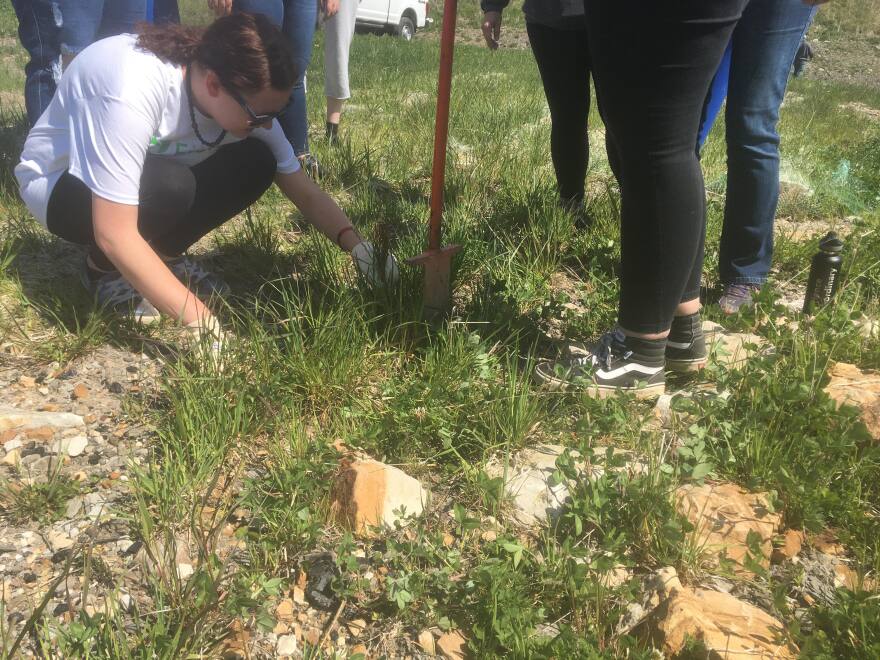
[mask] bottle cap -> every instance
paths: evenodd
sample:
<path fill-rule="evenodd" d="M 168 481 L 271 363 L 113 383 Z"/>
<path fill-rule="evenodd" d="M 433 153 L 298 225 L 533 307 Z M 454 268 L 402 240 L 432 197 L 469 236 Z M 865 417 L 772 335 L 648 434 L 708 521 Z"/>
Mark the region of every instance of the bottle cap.
<path fill-rule="evenodd" d="M 841 252 L 843 247 L 843 242 L 838 237 L 836 233 L 832 231 L 827 234 L 819 243 L 819 247 L 821 251 L 834 254 Z"/>

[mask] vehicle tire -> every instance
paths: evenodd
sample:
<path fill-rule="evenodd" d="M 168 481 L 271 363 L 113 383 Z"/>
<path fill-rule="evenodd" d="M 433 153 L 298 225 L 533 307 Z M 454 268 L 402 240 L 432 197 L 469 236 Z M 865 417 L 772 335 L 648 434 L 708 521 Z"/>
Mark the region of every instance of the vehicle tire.
<path fill-rule="evenodd" d="M 408 16 L 403 16 L 401 19 L 396 31 L 397 35 L 407 41 L 411 41 L 416 31 L 415 25 L 412 19 Z"/>

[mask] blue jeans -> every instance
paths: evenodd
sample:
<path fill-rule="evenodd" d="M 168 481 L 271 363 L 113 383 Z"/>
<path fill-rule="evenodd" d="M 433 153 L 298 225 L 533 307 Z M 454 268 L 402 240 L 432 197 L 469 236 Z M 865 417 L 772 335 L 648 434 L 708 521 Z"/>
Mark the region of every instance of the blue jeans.
<path fill-rule="evenodd" d="M 12 0 L 19 24 L 18 32 L 21 43 L 29 55 L 29 60 L 25 67 L 25 101 L 29 125 L 33 126 L 45 110 L 54 95 L 56 84 L 61 74 L 59 42 L 59 29 L 61 18 L 56 3 L 49 0 Z"/>
<path fill-rule="evenodd" d="M 147 8 L 148 0 L 56 0 L 62 14 L 61 37 L 61 51 L 65 54 L 75 55 L 98 39 L 124 33 L 133 32 L 136 24 L 147 19 Z"/>
<path fill-rule="evenodd" d="M 800 43 L 815 13 L 815 7 L 804 4 L 801 0 L 750 0 L 731 38 L 729 74 L 727 85 L 726 131 L 728 166 L 726 202 L 719 257 L 719 277 L 724 284 L 764 284 L 769 273 L 773 248 L 773 227 L 779 192 L 779 139 L 777 125 L 790 71 Z M 711 120 L 700 130 L 704 139 L 711 126 Z M 717 95 L 721 86 L 716 81 L 712 89 Z"/>
<path fill-rule="evenodd" d="M 289 109 L 278 119 L 296 154 L 301 155 L 308 152 L 308 121 L 306 101 L 305 75 L 310 62 L 318 13 L 318 0 L 235 0 L 235 11 L 264 14 L 280 27 L 289 40 L 296 72 L 296 82 L 293 87 Z"/>

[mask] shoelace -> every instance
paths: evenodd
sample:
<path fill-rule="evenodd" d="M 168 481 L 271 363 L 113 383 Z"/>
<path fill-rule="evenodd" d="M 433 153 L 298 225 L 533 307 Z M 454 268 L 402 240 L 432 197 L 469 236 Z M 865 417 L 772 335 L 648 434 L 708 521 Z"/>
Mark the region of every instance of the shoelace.
<path fill-rule="evenodd" d="M 104 300 L 106 304 L 114 306 L 120 304 L 134 301 L 140 303 L 142 297 L 122 276 L 118 276 L 113 279 L 99 282 L 97 289 L 98 297 Z"/>
<path fill-rule="evenodd" d="M 206 270 L 197 262 L 185 257 L 182 258 L 169 264 L 171 271 L 180 278 L 188 281 L 192 285 L 198 285 L 206 280 L 213 285 L 216 285 L 215 276 Z"/>
<path fill-rule="evenodd" d="M 604 333 L 598 341 L 595 348 L 589 354 L 575 359 L 573 363 L 581 366 L 589 364 L 593 365 L 601 363 L 607 371 L 611 369 L 611 362 L 615 354 L 621 355 L 624 359 L 628 359 L 632 355 L 632 351 L 627 348 L 625 342 L 625 335 L 619 328 L 615 328 L 614 330 Z"/>

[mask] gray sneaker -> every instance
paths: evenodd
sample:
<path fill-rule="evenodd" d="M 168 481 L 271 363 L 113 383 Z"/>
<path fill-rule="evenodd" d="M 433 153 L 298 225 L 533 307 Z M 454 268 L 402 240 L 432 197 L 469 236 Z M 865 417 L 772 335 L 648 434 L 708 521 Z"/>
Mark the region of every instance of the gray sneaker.
<path fill-rule="evenodd" d="M 750 306 L 752 303 L 752 295 L 762 288 L 757 284 L 728 284 L 724 286 L 724 290 L 722 295 L 718 302 L 721 309 L 725 314 L 735 314 L 744 306 Z"/>
<path fill-rule="evenodd" d="M 200 297 L 209 298 L 215 295 L 224 296 L 228 294 L 230 290 L 229 285 L 218 276 L 209 272 L 193 259 L 184 255 L 165 262 L 173 274 L 186 286 Z"/>
<path fill-rule="evenodd" d="M 108 272 L 95 279 L 91 277 L 88 267 L 84 265 L 81 274 L 82 284 L 95 298 L 100 307 L 109 309 L 120 314 L 130 316 L 139 323 L 150 324 L 158 321 L 162 317 L 156 308 L 125 280 L 123 276 L 117 271 Z"/>

